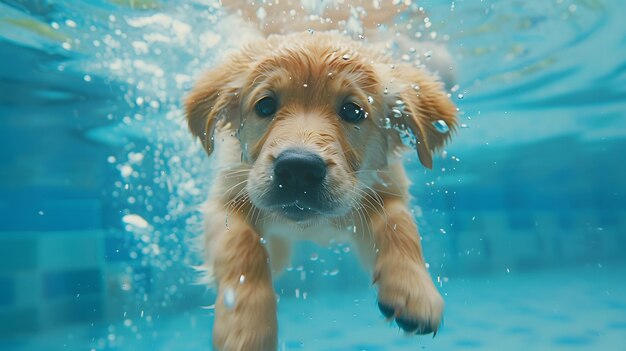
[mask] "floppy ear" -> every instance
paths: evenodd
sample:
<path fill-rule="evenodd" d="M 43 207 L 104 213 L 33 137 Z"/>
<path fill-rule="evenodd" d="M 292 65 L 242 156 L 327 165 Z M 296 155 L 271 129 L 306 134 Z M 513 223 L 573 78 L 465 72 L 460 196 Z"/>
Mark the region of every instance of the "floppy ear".
<path fill-rule="evenodd" d="M 239 55 L 232 55 L 226 63 L 211 70 L 203 75 L 198 81 L 186 99 L 185 104 L 187 123 L 192 134 L 200 139 L 207 153 L 211 154 L 214 147 L 214 134 L 216 125 L 219 120 L 229 114 L 237 113 L 239 93 L 244 83 L 246 70 L 249 63 Z"/>
<path fill-rule="evenodd" d="M 416 138 L 416 149 L 421 163 L 431 170 L 433 154 L 444 145 L 456 128 L 456 107 L 446 92 L 443 84 L 430 75 L 423 71 L 409 66 L 401 66 L 396 68 L 396 78 L 402 86 L 398 96 L 400 100 L 404 102 L 404 109 L 403 114 L 406 122 Z"/>

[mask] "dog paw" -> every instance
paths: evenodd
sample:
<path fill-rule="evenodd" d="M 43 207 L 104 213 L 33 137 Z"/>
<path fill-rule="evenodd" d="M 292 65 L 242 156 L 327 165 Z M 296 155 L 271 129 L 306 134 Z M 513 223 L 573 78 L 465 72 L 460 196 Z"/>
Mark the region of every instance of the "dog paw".
<path fill-rule="evenodd" d="M 407 266 L 401 267 L 396 267 L 378 270 L 375 275 L 375 281 L 378 285 L 378 306 L 383 315 L 390 320 L 395 319 L 396 324 L 406 332 L 421 335 L 433 333 L 435 336 L 441 323 L 444 305 L 443 299 L 435 287 L 427 271 L 423 268 Z"/>

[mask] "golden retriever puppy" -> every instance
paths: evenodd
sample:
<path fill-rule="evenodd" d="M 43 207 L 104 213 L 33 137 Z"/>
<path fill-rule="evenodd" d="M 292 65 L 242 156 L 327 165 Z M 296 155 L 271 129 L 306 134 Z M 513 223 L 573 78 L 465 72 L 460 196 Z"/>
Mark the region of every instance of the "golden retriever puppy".
<path fill-rule="evenodd" d="M 417 229 L 407 205 L 409 183 L 400 159 L 402 150 L 414 147 L 422 164 L 431 169 L 434 152 L 443 146 L 456 124 L 456 109 L 443 87 L 433 76 L 408 64 L 396 63 L 376 48 L 333 32 L 304 32 L 271 36 L 249 44 L 201 77 L 186 100 L 186 114 L 190 130 L 201 142 L 220 170 L 205 207 L 204 246 L 207 272 L 217 284 L 218 296 L 215 305 L 214 348 L 221 351 L 250 350 L 274 351 L 277 346 L 276 300 L 271 274 L 278 274 L 289 262 L 290 245 L 297 240 L 310 240 L 326 246 L 331 239 L 349 241 L 354 244 L 364 265 L 371 271 L 378 290 L 378 305 L 384 316 L 394 320 L 406 332 L 420 334 L 436 333 L 441 321 L 444 304 L 426 269 Z"/>

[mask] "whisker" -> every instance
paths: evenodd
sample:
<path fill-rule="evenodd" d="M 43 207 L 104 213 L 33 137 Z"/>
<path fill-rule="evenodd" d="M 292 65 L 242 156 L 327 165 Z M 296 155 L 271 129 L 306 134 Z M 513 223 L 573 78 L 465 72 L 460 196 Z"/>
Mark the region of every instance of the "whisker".
<path fill-rule="evenodd" d="M 230 194 L 232 194 L 232 191 L 237 187 L 247 183 L 248 180 L 246 179 L 232 186 L 224 192 L 222 196 L 220 196 L 219 201 L 224 200 L 224 198 Z M 233 198 L 233 199 L 237 197 L 245 187 L 244 185 L 239 191 Z"/>
<path fill-rule="evenodd" d="M 383 217 L 385 221 L 385 225 L 389 224 L 388 223 L 389 214 L 387 212 L 384 205 L 384 201 L 374 190 L 370 188 L 371 190 L 376 196 L 376 198 L 374 198 L 372 194 L 364 191 L 361 189 L 364 193 L 370 197 L 378 206 L 380 209 L 380 213 L 378 210 L 377 213 Z M 368 188 L 369 188 L 366 184 L 361 184 L 363 185 Z M 374 206 L 373 203 L 372 206 Z"/>

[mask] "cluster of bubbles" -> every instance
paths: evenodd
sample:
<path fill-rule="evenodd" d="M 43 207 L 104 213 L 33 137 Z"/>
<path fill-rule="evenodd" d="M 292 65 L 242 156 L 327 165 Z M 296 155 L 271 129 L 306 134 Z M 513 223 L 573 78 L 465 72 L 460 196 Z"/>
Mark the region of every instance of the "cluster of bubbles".
<path fill-rule="evenodd" d="M 193 239 L 202 232 L 199 205 L 204 201 L 213 172 L 200 145 L 194 141 L 188 131 L 182 108 L 182 102 L 194 79 L 214 58 L 214 47 L 221 42 L 224 34 L 216 31 L 216 24 L 221 15 L 219 1 L 209 1 L 174 4 L 147 0 L 138 2 L 142 6 L 111 6 L 78 2 L 50 23 L 50 29 L 58 38 L 56 51 L 66 56 L 78 58 L 58 64 L 57 71 L 80 72 L 85 84 L 102 84 L 111 86 L 111 105 L 103 115 L 92 117 L 104 119 L 102 126 L 84 132 L 87 138 L 110 147 L 111 153 L 102 161 L 107 163 L 113 180 L 108 188 L 103 189 L 103 195 L 114 213 L 118 213 L 108 234 L 116 245 L 108 255 L 119 256 L 113 260 L 125 262 L 121 271 L 107 276 L 107 287 L 116 287 L 113 298 L 120 304 L 115 319 L 122 318 L 123 325 L 110 325 L 108 335 L 93 341 L 96 350 L 121 344 L 121 329 L 127 328 L 138 340 L 149 330 L 141 326 L 151 326 L 160 313 L 178 309 L 188 301 L 189 292 L 198 277 L 191 267 L 199 263 L 199 255 L 194 252 Z"/>
<path fill-rule="evenodd" d="M 218 3 L 209 3 L 208 6 L 187 5 L 143 13 L 135 11 L 109 15 L 100 39 L 94 39 L 95 60 L 86 64 L 85 70 L 123 82 L 125 88 L 117 102 L 126 106 L 119 115 L 113 115 L 111 119 L 117 123 L 111 127 L 91 133 L 107 142 L 120 144 L 123 151 L 109 159 L 119 174 L 111 195 L 119 207 L 124 230 L 131 239 L 127 241 L 129 254 L 134 266 L 149 267 L 157 272 L 155 279 L 172 281 L 158 282 L 170 286 L 157 294 L 157 301 L 170 301 L 183 298 L 177 286 L 184 286 L 194 280 L 193 274 L 184 268 L 196 263 L 188 240 L 202 231 L 197 207 L 204 199 L 206 186 L 211 174 L 200 146 L 192 140 L 188 132 L 180 104 L 193 81 L 193 77 L 205 67 L 206 61 L 212 58 L 211 48 L 219 42 L 221 36 L 211 28 L 216 23 Z M 170 270 L 179 274 L 158 274 Z M 193 11 L 192 6 L 197 6 L 199 11 Z M 98 47 L 99 40 L 106 44 Z"/>

